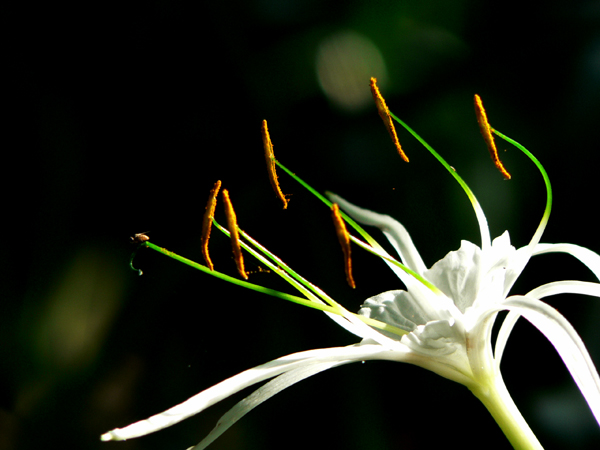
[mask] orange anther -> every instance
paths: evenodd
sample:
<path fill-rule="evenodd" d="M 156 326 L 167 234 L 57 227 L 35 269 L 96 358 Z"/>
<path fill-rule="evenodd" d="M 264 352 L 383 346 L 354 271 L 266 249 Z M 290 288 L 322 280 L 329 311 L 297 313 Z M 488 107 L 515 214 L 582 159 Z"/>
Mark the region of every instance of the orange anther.
<path fill-rule="evenodd" d="M 248 277 L 245 271 L 243 257 L 239 241 L 239 235 L 236 216 L 227 190 L 222 190 L 222 197 L 225 204 L 225 209 L 226 217 L 231 239 L 233 253 L 235 262 L 239 273 L 246 281 Z"/>
<path fill-rule="evenodd" d="M 505 168 L 499 158 L 497 149 L 492 132 L 492 128 L 489 123 L 487 117 L 483 104 L 479 95 L 475 94 L 474 98 L 475 110 L 480 130 L 488 148 L 491 157 L 497 169 L 501 172 L 505 179 L 511 179 L 511 175 Z"/>
<path fill-rule="evenodd" d="M 410 161 L 402 149 L 388 108 L 377 86 L 376 82 L 378 81 L 373 76 L 370 80 L 370 85 L 372 94 L 377 106 L 378 112 L 386 127 L 399 154 L 406 163 Z"/>
<path fill-rule="evenodd" d="M 273 147 L 270 137 L 267 125 L 267 121 L 263 120 L 261 128 L 266 161 L 269 179 L 273 189 L 278 197 L 283 203 L 283 209 L 287 208 L 288 201 L 285 197 L 280 188 L 276 171 L 276 161 L 274 156 Z"/>
<path fill-rule="evenodd" d="M 350 243 L 350 238 L 343 219 L 340 214 L 339 207 L 336 203 L 333 203 L 331 208 L 332 210 L 332 216 L 337 236 L 344 254 L 345 270 L 347 281 L 350 287 L 355 288 L 355 283 L 352 274 L 351 248 Z"/>
<path fill-rule="evenodd" d="M 211 272 L 214 268 L 214 267 L 209 254 L 208 246 L 212 225 L 212 223 L 216 206 L 218 193 L 221 186 L 221 182 L 219 179 L 214 185 L 210 192 L 208 201 L 205 210 L 202 223 L 201 245 L 202 249 L 202 253 L 205 261 Z"/>

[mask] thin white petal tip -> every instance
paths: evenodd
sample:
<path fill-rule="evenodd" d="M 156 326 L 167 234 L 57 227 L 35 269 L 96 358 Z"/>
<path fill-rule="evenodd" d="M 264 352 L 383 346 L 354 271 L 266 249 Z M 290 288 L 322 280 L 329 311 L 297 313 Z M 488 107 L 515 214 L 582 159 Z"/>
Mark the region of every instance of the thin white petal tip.
<path fill-rule="evenodd" d="M 112 431 L 104 434 L 100 437 L 101 441 L 105 441 L 120 440 L 119 438 L 114 435 Z"/>

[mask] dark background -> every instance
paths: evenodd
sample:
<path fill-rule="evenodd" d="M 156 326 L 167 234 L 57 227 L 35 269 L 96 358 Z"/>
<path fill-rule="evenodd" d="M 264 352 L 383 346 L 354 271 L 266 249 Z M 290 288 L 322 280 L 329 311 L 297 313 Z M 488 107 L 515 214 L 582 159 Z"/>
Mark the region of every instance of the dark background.
<path fill-rule="evenodd" d="M 99 434 L 159 412 L 236 373 L 288 353 L 314 348 L 349 345 L 357 340 L 320 313 L 226 284 L 149 250 L 138 253 L 134 264 L 145 271 L 141 278 L 129 269 L 130 235 L 150 229 L 152 242 L 200 262 L 199 226 L 210 187 L 219 178 L 229 190 L 242 228 L 351 310 L 357 310 L 364 298 L 402 286 L 382 262 L 355 248 L 356 291 L 346 287 L 341 255 L 326 208 L 281 172 L 282 189 L 292 200 L 284 212 L 270 189 L 264 166 L 259 123 L 268 118 L 277 158 L 321 191 L 329 189 L 362 206 L 392 215 L 405 223 L 428 266 L 459 246 L 462 238 L 480 244 L 473 212 L 465 195 L 438 163 L 405 131 L 399 133 L 411 164 L 399 159 L 369 97 L 368 77 L 377 76 L 389 106 L 447 159 L 478 194 L 495 237 L 508 228 L 515 246 L 527 245 L 543 213 L 545 190 L 539 171 L 519 152 L 501 142 L 502 156 L 514 179 L 506 183 L 491 164 L 473 114 L 472 94 L 481 94 L 493 126 L 527 146 L 544 163 L 554 186 L 555 205 L 543 242 L 573 242 L 598 251 L 598 146 L 596 126 L 600 117 L 600 2 L 547 0 L 541 8 L 526 8 L 522 2 L 416 0 L 394 1 L 255 0 L 220 2 L 51 2 L 5 6 L 4 105 L 7 114 L 3 171 L 3 229 L 0 321 L 0 448 L 184 449 L 198 442 L 243 394 L 227 400 L 169 430 L 123 443 L 99 443 Z M 489 414 L 465 388 L 419 368 L 388 362 L 370 362 L 333 369 L 292 387 L 256 409 L 212 445 L 216 449 L 316 448 L 377 449 L 435 448 L 455 444 L 465 448 L 510 448 Z M 502 366 L 506 383 L 523 414 L 546 449 L 592 449 L 600 444 L 598 425 L 550 343 L 524 320 L 511 336 Z M 564 279 L 594 280 L 588 270 L 571 257 L 550 255 L 533 259 L 512 292 L 525 293 L 541 283 Z M 600 308 L 596 299 L 561 295 L 547 300 L 574 324 L 598 365 Z M 235 275 L 228 240 L 214 230 L 210 248 L 218 270 Z M 252 273 L 250 281 L 290 292 L 272 273 Z M 259 266 L 248 258 L 248 270 L 259 271 Z"/>

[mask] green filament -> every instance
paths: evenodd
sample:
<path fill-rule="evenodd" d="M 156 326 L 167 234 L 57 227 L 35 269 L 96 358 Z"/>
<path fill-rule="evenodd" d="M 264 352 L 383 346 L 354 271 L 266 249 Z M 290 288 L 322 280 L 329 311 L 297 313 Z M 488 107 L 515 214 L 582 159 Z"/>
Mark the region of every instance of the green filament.
<path fill-rule="evenodd" d="M 544 180 L 547 196 L 545 209 L 540 223 L 533 237 L 530 242 L 529 247 L 531 251 L 539 242 L 547 224 L 550 216 L 553 199 L 551 186 L 548 174 L 538 159 L 528 150 L 521 144 L 492 128 L 492 132 L 513 145 L 523 152 L 536 166 L 540 172 Z"/>
<path fill-rule="evenodd" d="M 396 121 L 412 135 L 437 159 L 456 180 L 465 192 L 473 207 L 478 221 L 482 243 L 482 251 L 491 246 L 491 238 L 489 233 L 489 229 L 487 224 L 487 220 L 479 203 L 474 194 L 463 179 L 458 174 L 455 169 L 448 164 L 434 149 L 409 126 L 390 111 L 391 117 Z"/>
<path fill-rule="evenodd" d="M 291 284 L 297 289 L 307 296 L 307 299 L 272 289 L 230 276 L 209 268 L 152 243 L 147 241 L 140 245 L 156 251 L 162 254 L 203 272 L 207 274 L 239 286 L 301 305 L 318 310 L 335 314 L 343 317 L 349 315 L 363 322 L 372 327 L 380 329 L 400 336 L 408 333 L 407 331 L 380 321 L 349 312 L 340 305 L 328 297 L 319 289 L 296 274 L 300 278 L 317 291 L 319 296 L 323 295 L 329 299 L 331 303 L 330 305 L 324 303 L 300 284 L 287 276 L 286 271 L 278 266 L 273 264 L 251 248 L 245 242 L 240 241 L 241 246 L 260 261 Z M 229 237 L 229 232 L 225 229 L 215 222 L 218 229 Z M 247 236 L 247 234 L 240 230 L 243 235 Z M 276 256 L 271 254 L 276 259 L 280 261 Z M 286 266 L 288 270 L 292 270 Z"/>

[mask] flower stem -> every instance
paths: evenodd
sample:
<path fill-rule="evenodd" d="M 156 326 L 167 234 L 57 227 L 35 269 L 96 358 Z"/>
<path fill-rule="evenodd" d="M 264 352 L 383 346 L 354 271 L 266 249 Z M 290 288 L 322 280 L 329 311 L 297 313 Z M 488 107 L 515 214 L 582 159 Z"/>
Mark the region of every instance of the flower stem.
<path fill-rule="evenodd" d="M 499 372 L 491 381 L 489 385 L 478 384 L 478 385 L 468 387 L 473 393 L 485 406 L 491 414 L 515 449 L 519 450 L 544 449 L 521 414 L 510 395 Z"/>

